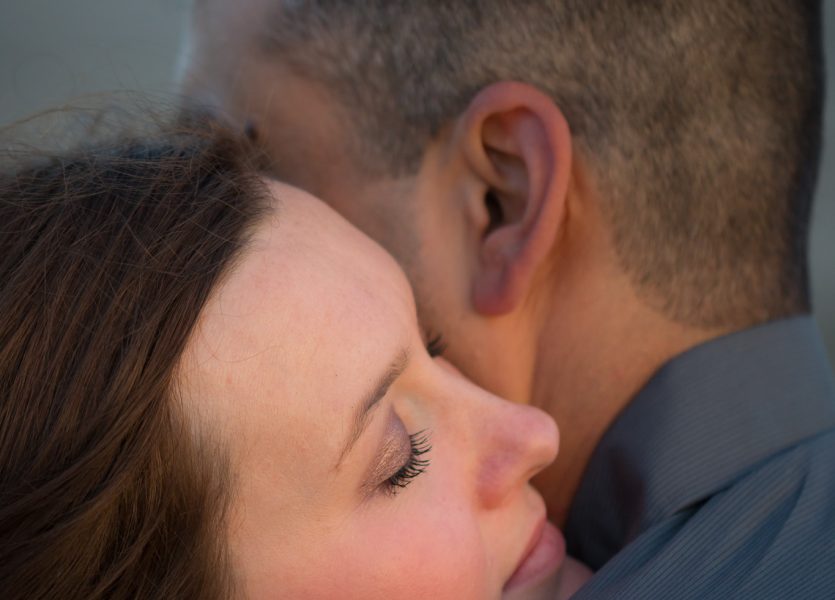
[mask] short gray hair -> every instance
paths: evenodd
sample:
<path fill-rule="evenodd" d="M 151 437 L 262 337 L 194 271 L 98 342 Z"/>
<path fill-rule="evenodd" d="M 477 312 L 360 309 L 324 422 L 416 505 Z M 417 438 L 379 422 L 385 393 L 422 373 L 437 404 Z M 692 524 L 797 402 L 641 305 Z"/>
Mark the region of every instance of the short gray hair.
<path fill-rule="evenodd" d="M 741 326 L 809 310 L 806 235 L 819 158 L 823 86 L 819 1 L 805 0 L 362 0 L 293 0 L 277 4 L 263 46 L 303 77 L 325 84 L 349 110 L 366 155 L 364 167 L 385 168 L 390 175 L 414 172 L 428 142 L 463 110 L 480 89 L 499 80 L 525 81 L 549 94 L 567 117 L 578 149 L 595 173 L 622 266 L 645 298 L 674 320 L 704 327 Z"/>

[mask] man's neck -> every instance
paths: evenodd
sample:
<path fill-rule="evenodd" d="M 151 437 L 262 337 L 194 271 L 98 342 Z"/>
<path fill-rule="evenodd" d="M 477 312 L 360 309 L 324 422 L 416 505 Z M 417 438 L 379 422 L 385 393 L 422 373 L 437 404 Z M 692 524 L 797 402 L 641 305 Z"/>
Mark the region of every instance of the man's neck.
<path fill-rule="evenodd" d="M 551 518 L 558 524 L 563 524 L 586 467 L 596 446 L 612 422 L 662 365 L 681 352 L 723 333 L 697 330 L 672 323 L 634 297 L 618 297 L 609 290 L 610 294 L 592 294 L 593 298 L 575 298 L 578 310 L 570 311 L 571 307 L 562 307 L 552 310 L 553 315 L 572 315 L 572 319 L 560 318 L 552 319 L 547 327 L 543 328 L 539 343 L 538 359 L 534 376 L 533 403 L 547 411 L 557 420 L 561 435 L 560 453 L 554 464 L 534 480 L 546 500 Z"/>

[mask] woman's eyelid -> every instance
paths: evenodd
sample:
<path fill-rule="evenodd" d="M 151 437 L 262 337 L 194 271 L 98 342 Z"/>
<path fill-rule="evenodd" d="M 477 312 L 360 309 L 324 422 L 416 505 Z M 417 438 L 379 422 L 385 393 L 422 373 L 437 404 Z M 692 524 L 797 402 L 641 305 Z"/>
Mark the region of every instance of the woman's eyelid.
<path fill-rule="evenodd" d="M 407 462 L 411 455 L 411 446 L 408 433 L 401 419 L 400 419 L 392 409 L 387 416 L 388 422 L 384 433 L 372 459 L 372 466 L 369 470 L 363 488 L 369 491 L 373 491 L 395 474 Z"/>
<path fill-rule="evenodd" d="M 382 435 L 378 437 L 377 446 L 360 488 L 364 499 L 368 499 L 382 491 L 391 496 L 395 495 L 426 469 L 428 461 L 419 457 L 430 449 L 428 442 L 428 432 L 422 431 L 412 435 L 396 409 L 400 403 L 393 400 L 397 397 L 405 399 L 413 395 L 406 392 L 410 388 L 408 370 L 392 386 L 386 395 L 387 410 L 377 416 L 383 416 L 386 422 Z M 435 336 L 434 349 L 441 343 L 440 336 Z M 425 450 L 415 452 L 416 441 Z"/>

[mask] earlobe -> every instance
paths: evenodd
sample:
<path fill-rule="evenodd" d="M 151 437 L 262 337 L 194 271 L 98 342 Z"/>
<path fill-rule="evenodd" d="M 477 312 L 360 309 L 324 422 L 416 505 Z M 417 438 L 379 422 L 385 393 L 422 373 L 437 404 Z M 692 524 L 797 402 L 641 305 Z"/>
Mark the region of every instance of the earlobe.
<path fill-rule="evenodd" d="M 471 172 L 483 183 L 483 200 L 478 265 L 472 281 L 472 301 L 474 309 L 484 315 L 498 315 L 510 313 L 522 304 L 530 292 L 537 272 L 548 258 L 564 221 L 571 168 L 571 139 L 568 125 L 562 113 L 550 98 L 532 86 L 513 82 L 500 82 L 483 89 L 471 103 L 460 122 L 460 142 Z"/>

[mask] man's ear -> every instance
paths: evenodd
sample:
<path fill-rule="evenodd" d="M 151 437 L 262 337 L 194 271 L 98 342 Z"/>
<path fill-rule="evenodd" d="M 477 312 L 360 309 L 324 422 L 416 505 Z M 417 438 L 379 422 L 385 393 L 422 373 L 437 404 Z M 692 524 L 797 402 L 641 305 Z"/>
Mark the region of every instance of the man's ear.
<path fill-rule="evenodd" d="M 481 90 L 458 120 L 455 139 L 468 170 L 479 182 L 480 196 L 471 201 L 479 203 L 471 214 L 478 215 L 475 225 L 479 235 L 479 255 L 472 283 L 472 299 L 475 310 L 486 315 L 508 314 L 525 301 L 538 270 L 546 259 L 557 238 L 566 214 L 566 201 L 571 171 L 572 150 L 570 129 L 564 115 L 549 97 L 530 85 L 514 82 L 499 82 Z"/>

